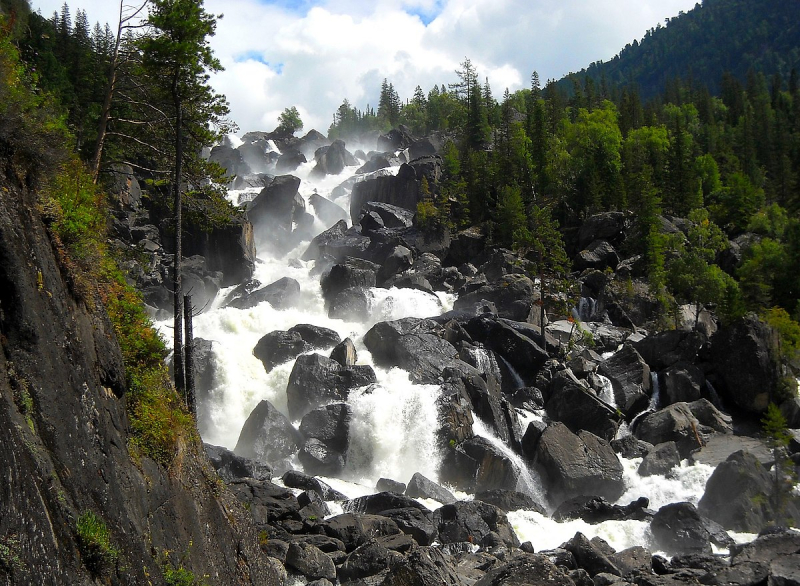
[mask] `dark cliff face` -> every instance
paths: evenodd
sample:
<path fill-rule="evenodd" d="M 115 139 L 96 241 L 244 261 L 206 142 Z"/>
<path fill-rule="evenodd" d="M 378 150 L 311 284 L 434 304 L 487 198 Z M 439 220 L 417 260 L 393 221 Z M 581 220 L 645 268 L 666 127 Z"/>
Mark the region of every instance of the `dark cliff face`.
<path fill-rule="evenodd" d="M 161 584 L 164 564 L 181 567 L 212 584 L 278 584 L 278 571 L 259 549 L 258 538 L 237 502 L 229 495 L 205 459 L 197 441 L 186 443 L 169 472 L 144 457 L 135 462 L 129 455 L 124 392 L 124 374 L 120 350 L 105 312 L 76 299 L 64 278 L 36 206 L 36 195 L 0 176 L 0 474 L 0 584 L 95 584 L 76 534 L 77 519 L 90 510 L 103 520 L 110 531 L 110 544 L 120 552 L 115 563 L 106 565 L 102 581 L 114 584 Z"/>

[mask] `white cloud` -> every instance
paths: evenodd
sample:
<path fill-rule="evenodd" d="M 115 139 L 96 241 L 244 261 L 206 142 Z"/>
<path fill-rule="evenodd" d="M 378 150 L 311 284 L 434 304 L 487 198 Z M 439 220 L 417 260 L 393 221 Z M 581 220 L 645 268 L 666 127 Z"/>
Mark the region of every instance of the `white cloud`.
<path fill-rule="evenodd" d="M 681 10 L 691 10 L 696 0 L 373 0 L 323 0 L 305 3 L 310 8 L 295 11 L 261 0 L 205 0 L 206 9 L 213 14 L 225 13 L 210 44 L 227 70 L 211 77 L 216 90 L 228 96 L 234 119 L 243 131 L 273 129 L 283 108 L 297 105 L 307 129 L 316 128 L 325 134 L 335 110 L 345 97 L 357 107 L 376 106 L 381 80 L 388 77 L 402 98 L 410 98 L 417 84 L 427 92 L 434 84 L 453 82 L 460 63 L 469 56 L 482 80 L 486 75 L 498 99 L 506 87 L 512 91 L 528 85 L 531 73 L 535 68 L 543 81 L 576 71 L 594 61 L 612 58 L 623 46 Z M 85 9 L 90 21 L 116 23 L 119 5 L 108 0 L 83 0 L 70 10 Z M 40 8 L 47 17 L 62 6 L 64 0 L 31 0 L 34 9 Z"/>

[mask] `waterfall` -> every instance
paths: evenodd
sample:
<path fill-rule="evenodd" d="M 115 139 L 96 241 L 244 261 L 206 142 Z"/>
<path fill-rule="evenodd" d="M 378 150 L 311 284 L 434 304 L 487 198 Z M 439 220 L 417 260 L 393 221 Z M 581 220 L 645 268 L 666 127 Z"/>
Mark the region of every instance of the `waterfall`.
<path fill-rule="evenodd" d="M 723 406 L 722 401 L 716 390 L 710 381 L 706 379 L 705 382 L 706 389 L 710 398 L 711 403 L 718 409 L 722 410 Z"/>
<path fill-rule="evenodd" d="M 598 393 L 599 398 L 610 406 L 616 408 L 617 406 L 613 389 L 613 386 L 610 380 L 606 377 L 597 373 L 595 376 L 601 387 Z"/>
<path fill-rule="evenodd" d="M 578 320 L 585 322 L 592 321 L 597 303 L 596 299 L 589 297 L 580 297 L 576 311 L 577 315 L 576 316 Z"/>
<path fill-rule="evenodd" d="M 511 377 L 514 386 L 512 387 L 515 389 L 524 388 L 526 385 L 522 378 L 516 370 L 502 355 L 496 354 L 504 366 Z"/>
<path fill-rule="evenodd" d="M 651 396 L 650 401 L 648 406 L 648 410 L 654 411 L 658 410 L 660 401 L 660 386 L 658 376 L 656 372 L 651 371 L 650 375 L 651 379 Z"/>
<path fill-rule="evenodd" d="M 516 490 L 527 494 L 534 498 L 535 501 L 545 507 L 547 503 L 546 491 L 545 491 L 538 473 L 531 470 L 523 459 L 509 448 L 505 443 L 494 435 L 486 425 L 480 419 L 476 417 L 473 423 L 473 430 L 475 434 L 489 441 L 492 446 L 494 447 L 517 466 L 520 472 L 517 482 Z"/>

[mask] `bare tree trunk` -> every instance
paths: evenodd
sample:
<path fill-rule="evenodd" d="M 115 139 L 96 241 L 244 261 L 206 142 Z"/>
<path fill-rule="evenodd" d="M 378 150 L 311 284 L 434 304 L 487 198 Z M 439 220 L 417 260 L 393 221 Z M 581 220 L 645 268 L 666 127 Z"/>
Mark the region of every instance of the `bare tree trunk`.
<path fill-rule="evenodd" d="M 128 27 L 128 23 L 140 13 L 149 2 L 146 0 L 129 15 L 124 15 L 124 0 L 120 0 L 118 32 L 117 32 L 103 104 L 98 123 L 98 128 L 91 166 L 93 181 L 96 185 L 99 177 L 104 146 L 111 114 L 111 107 L 115 96 L 118 73 L 121 64 L 120 55 L 120 49 L 123 33 Z"/>
<path fill-rule="evenodd" d="M 190 294 L 184 297 L 184 315 L 185 337 L 185 360 L 186 390 L 186 402 L 188 411 L 197 420 L 195 380 L 194 344 L 193 331 L 193 308 Z"/>
<path fill-rule="evenodd" d="M 173 269 L 174 309 L 174 362 L 175 386 L 178 392 L 183 396 L 186 388 L 183 348 L 183 327 L 182 320 L 183 314 L 182 269 L 182 208 L 181 185 L 183 151 L 182 106 L 178 86 L 178 73 L 176 72 L 173 78 L 172 90 L 173 100 L 176 111 L 175 140 L 175 158 L 173 185 L 173 200 L 175 211 L 175 245 Z"/>

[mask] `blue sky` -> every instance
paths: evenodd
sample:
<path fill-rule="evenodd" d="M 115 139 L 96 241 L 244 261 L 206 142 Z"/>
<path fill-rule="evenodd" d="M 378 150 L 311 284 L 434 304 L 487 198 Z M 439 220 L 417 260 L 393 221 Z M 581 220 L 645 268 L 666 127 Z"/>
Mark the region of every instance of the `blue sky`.
<path fill-rule="evenodd" d="M 691 9 L 697 0 L 368 0 L 204 0 L 207 11 L 224 15 L 210 44 L 226 70 L 211 78 L 215 89 L 228 97 L 233 117 L 243 133 L 250 130 L 273 130 L 284 107 L 297 106 L 307 130 L 314 128 L 326 134 L 331 117 L 344 98 L 359 107 L 376 104 L 382 78 L 388 78 L 403 99 L 411 97 L 417 84 L 426 92 L 435 84 L 453 82 L 458 65 L 468 56 L 482 78 L 487 77 L 496 97 L 501 97 L 506 87 L 513 91 L 527 86 L 534 68 L 543 81 L 577 71 L 594 61 L 610 59 L 623 47 L 668 18 Z M 119 4 L 111 0 L 69 0 L 71 10 L 85 9 L 90 21 L 116 23 Z M 29 0 L 47 16 L 60 8 L 64 0 Z"/>

